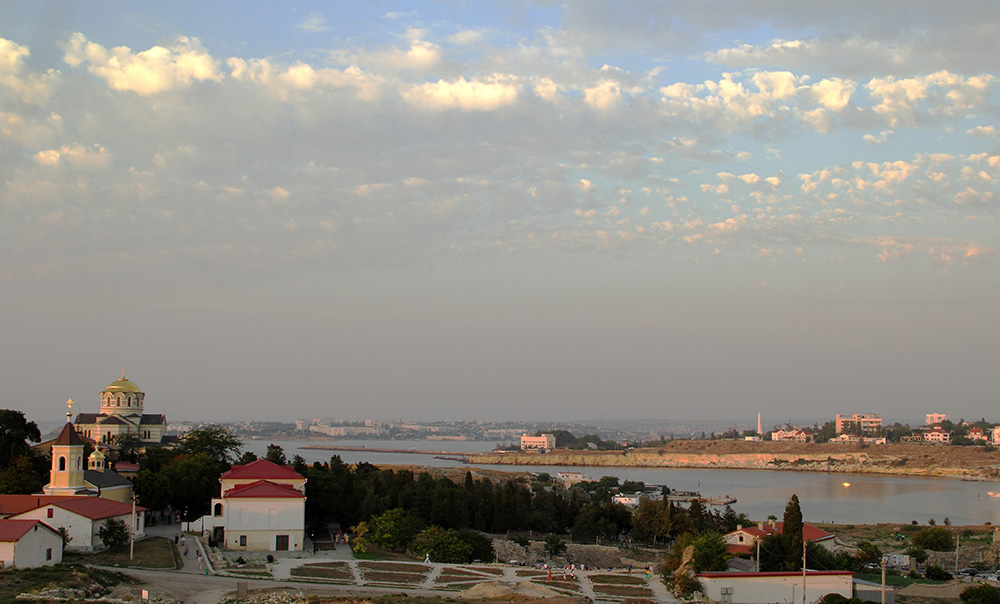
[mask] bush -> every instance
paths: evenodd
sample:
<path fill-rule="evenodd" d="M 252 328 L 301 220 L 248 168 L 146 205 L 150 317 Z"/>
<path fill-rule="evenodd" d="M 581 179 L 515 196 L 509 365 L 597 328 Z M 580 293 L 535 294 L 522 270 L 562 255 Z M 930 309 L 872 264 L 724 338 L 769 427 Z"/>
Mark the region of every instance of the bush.
<path fill-rule="evenodd" d="M 935 565 L 927 565 L 924 575 L 926 579 L 938 581 L 949 581 L 953 579 L 953 575 L 940 567 Z"/>
<path fill-rule="evenodd" d="M 417 534 L 411 542 L 407 551 L 410 555 L 420 558 L 428 555 L 433 562 L 454 563 L 467 563 L 472 561 L 472 546 L 462 540 L 457 531 L 453 529 L 444 529 L 435 525 Z"/>
<path fill-rule="evenodd" d="M 932 550 L 933 551 L 951 551 L 954 547 L 954 542 L 951 533 L 946 529 L 942 527 L 932 526 L 921 530 L 914 534 L 911 538 L 912 547 Z"/>
<path fill-rule="evenodd" d="M 99 528 L 98 535 L 105 547 L 112 549 L 123 546 L 129 542 L 129 531 L 124 521 L 114 518 L 110 518 Z"/>
<path fill-rule="evenodd" d="M 1000 604 L 1000 588 L 984 583 L 979 584 L 965 589 L 960 595 L 961 601 L 971 604 Z"/>

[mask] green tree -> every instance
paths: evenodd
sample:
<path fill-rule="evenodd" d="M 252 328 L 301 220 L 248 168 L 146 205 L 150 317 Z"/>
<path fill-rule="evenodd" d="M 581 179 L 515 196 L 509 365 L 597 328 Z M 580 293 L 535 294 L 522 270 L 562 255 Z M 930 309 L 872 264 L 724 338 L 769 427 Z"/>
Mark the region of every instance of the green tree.
<path fill-rule="evenodd" d="M 114 441 L 117 451 L 117 461 L 125 461 L 134 463 L 138 462 L 145 447 L 145 445 L 137 435 L 124 433 L 115 436 Z"/>
<path fill-rule="evenodd" d="M 913 547 L 936 551 L 951 551 L 954 547 L 954 541 L 951 533 L 943 527 L 932 526 L 920 530 L 913 534 L 911 538 L 911 543 Z"/>
<path fill-rule="evenodd" d="M 35 422 L 27 422 L 23 412 L 9 409 L 0 409 L 0 470 L 7 468 L 17 458 L 26 456 L 30 450 L 29 442 L 37 443 L 41 440 L 40 432 Z"/>
<path fill-rule="evenodd" d="M 457 531 L 436 526 L 432 526 L 418 533 L 410 543 L 407 549 L 408 553 L 416 557 L 429 556 L 432 562 L 449 563 L 467 563 L 472 561 L 472 546 L 461 538 Z"/>
<path fill-rule="evenodd" d="M 421 522 L 401 508 L 394 508 L 371 518 L 368 522 L 369 531 L 368 540 L 373 544 L 389 549 L 403 548 L 408 546 L 421 529 Z"/>
<path fill-rule="evenodd" d="M 193 430 L 184 435 L 176 449 L 176 453 L 185 453 L 193 455 L 203 453 L 212 461 L 228 469 L 237 457 L 242 446 L 242 442 L 229 429 L 216 425 L 211 425 L 206 427 Z"/>
<path fill-rule="evenodd" d="M 781 536 L 786 558 L 786 570 L 799 570 L 802 566 L 803 540 L 803 518 L 797 495 L 793 494 L 786 506 L 784 513 Z"/>
<path fill-rule="evenodd" d="M 875 544 L 869 541 L 864 540 L 858 542 L 856 546 L 856 558 L 858 563 L 858 567 L 861 568 L 869 564 L 876 564 L 880 562 L 883 556 L 881 549 Z"/>
<path fill-rule="evenodd" d="M 727 562 L 729 558 L 727 547 L 725 542 L 720 534 L 714 531 L 706 531 L 692 543 L 693 551 L 692 561 L 698 571 L 723 571 L 727 569 Z"/>
<path fill-rule="evenodd" d="M 274 444 L 269 444 L 267 448 L 265 459 L 273 463 L 284 466 L 288 463 L 282 447 Z"/>
<path fill-rule="evenodd" d="M 631 533 L 633 538 L 642 542 L 654 544 L 668 535 L 671 529 L 672 521 L 666 501 L 641 498 L 638 507 L 632 515 L 632 528 Z"/>
<path fill-rule="evenodd" d="M 984 583 L 979 584 L 967 588 L 961 592 L 960 597 L 961 601 L 970 604 L 1000 604 L 1000 588 Z"/>
<path fill-rule="evenodd" d="M 567 546 L 558 535 L 550 534 L 544 538 L 544 547 L 550 558 L 560 555 L 567 550 Z"/>
<path fill-rule="evenodd" d="M 116 518 L 108 518 L 98 530 L 98 536 L 106 548 L 113 549 L 122 546 L 128 543 L 130 537 L 128 528 L 124 521 Z"/>
<path fill-rule="evenodd" d="M 46 472 L 48 465 L 45 458 L 30 449 L 27 454 L 13 459 L 6 467 L 0 468 L 0 494 L 28 494 L 37 493 L 41 491 L 45 483 Z"/>

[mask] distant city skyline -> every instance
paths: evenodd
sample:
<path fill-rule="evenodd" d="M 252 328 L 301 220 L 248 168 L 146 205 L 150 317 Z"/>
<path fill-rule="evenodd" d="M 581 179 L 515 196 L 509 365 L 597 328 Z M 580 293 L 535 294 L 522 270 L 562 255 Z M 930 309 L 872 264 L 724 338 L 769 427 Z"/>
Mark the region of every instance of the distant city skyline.
<path fill-rule="evenodd" d="M 988 2 L 681 2 L 351 3 L 100 3 L 11 0 L 0 5 L 0 296 L 4 406 L 57 422 L 71 397 L 81 410 L 97 410 L 97 394 L 124 370 L 146 393 L 146 409 L 171 421 L 278 420 L 328 416 L 560 421 L 659 417 L 683 419 L 818 417 L 875 411 L 889 421 L 940 411 L 954 418 L 989 418 L 1000 400 L 995 360 L 1000 357 L 1000 95 L 1000 4 Z"/>

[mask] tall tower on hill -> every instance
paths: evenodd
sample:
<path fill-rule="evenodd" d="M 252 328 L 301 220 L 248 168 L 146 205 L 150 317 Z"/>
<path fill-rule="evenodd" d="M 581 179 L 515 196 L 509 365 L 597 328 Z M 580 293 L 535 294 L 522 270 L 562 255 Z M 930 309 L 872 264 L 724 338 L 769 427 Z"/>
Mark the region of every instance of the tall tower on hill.
<path fill-rule="evenodd" d="M 72 423 L 72 399 L 67 401 L 67 422 L 59 435 L 52 445 L 52 458 L 49 483 L 45 488 L 45 494 L 50 495 L 75 495 L 79 491 L 86 489 L 86 485 L 84 481 L 84 443 L 77 433 Z"/>

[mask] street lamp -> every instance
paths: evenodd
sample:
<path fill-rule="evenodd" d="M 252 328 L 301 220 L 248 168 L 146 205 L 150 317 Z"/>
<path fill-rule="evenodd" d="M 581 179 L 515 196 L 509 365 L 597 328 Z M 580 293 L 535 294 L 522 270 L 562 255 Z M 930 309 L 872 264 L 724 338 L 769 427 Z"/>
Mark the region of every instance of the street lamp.
<path fill-rule="evenodd" d="M 133 561 L 134 551 L 135 534 L 136 520 L 136 506 L 137 494 L 133 493 L 132 496 L 131 524 L 130 525 L 130 554 L 129 559 Z"/>

